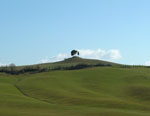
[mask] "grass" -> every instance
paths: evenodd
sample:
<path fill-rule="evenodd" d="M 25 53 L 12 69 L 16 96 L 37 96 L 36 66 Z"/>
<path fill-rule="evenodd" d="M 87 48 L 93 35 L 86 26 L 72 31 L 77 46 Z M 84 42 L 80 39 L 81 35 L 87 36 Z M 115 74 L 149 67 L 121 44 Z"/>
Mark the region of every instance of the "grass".
<path fill-rule="evenodd" d="M 41 64 L 31 65 L 28 67 L 35 67 L 39 66 L 41 68 L 56 69 L 54 68 L 61 67 L 66 67 L 75 66 L 80 64 L 93 65 L 100 64 L 109 65 L 107 64 L 114 66 L 118 66 L 119 65 L 120 67 L 120 64 L 110 62 L 106 61 L 98 60 L 88 59 L 84 59 L 76 56 L 74 57 L 73 57 L 66 59 L 62 61 L 50 63 L 45 63 Z M 27 66 L 21 66 L 17 68 L 19 69 L 18 70 L 23 68 Z"/>
<path fill-rule="evenodd" d="M 146 116 L 150 115 L 149 109 L 150 99 L 149 95 L 150 85 L 150 77 L 149 69 L 140 68 L 138 69 L 131 69 L 109 68 L 91 68 L 89 69 L 78 70 L 72 71 L 57 71 L 42 73 L 25 75 L 13 76 L 2 74 L 0 76 L 0 103 L 1 115 L 12 116 L 20 115 L 25 116 L 25 115 L 34 116 L 50 116 L 48 115 L 57 116 L 69 115 L 88 116 L 97 115 L 111 116 L 115 115 L 120 116 L 124 115 L 129 116 L 139 115 L 140 116 Z M 28 114 L 25 113 L 28 112 Z"/>
<path fill-rule="evenodd" d="M 11 75 L 0 73 L 0 115 L 3 116 L 150 116 L 150 69 L 142 67 L 129 68 L 101 67 L 97 67 L 95 68 L 88 68 L 80 70 L 60 71 L 53 71 L 40 73 L 30 74 L 15 75 Z"/>

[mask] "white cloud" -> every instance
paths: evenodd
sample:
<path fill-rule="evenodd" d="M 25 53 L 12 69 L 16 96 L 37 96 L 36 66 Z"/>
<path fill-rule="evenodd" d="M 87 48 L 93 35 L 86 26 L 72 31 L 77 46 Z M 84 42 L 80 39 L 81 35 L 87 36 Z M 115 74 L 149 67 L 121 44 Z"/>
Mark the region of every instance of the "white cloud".
<path fill-rule="evenodd" d="M 108 59 L 112 60 L 116 60 L 121 59 L 122 56 L 121 55 L 120 51 L 116 49 L 111 49 L 113 50 L 109 50 L 108 53 L 106 50 L 106 55 Z"/>
<path fill-rule="evenodd" d="M 41 63 L 45 63 L 49 62 L 49 58 L 47 57 L 46 57 L 39 62 Z"/>
<path fill-rule="evenodd" d="M 4 63 L 0 62 L 0 67 L 10 66 L 10 65 L 14 64 L 15 66 L 15 64 L 10 62 L 6 63 L 2 62 Z"/>
<path fill-rule="evenodd" d="M 53 57 L 48 60 L 51 62 L 60 61 L 66 59 L 64 58 L 69 58 L 70 56 L 70 54 L 63 53 L 59 53 L 58 55 Z"/>
<path fill-rule="evenodd" d="M 47 57 L 46 57 L 39 62 L 42 63 L 46 63 L 51 62 L 55 62 L 63 60 L 66 58 L 69 58 L 70 55 L 65 53 L 60 53 L 56 56 L 50 57 L 51 58 Z"/>
<path fill-rule="evenodd" d="M 0 67 L 4 66 L 8 66 L 8 64 L 5 64 L 0 62 Z"/>
<path fill-rule="evenodd" d="M 82 57 L 87 58 L 98 59 L 109 60 L 113 61 L 111 60 L 117 60 L 121 58 L 121 54 L 119 50 L 115 49 L 107 50 L 109 51 L 100 49 L 95 50 L 85 49 L 83 50 L 79 50 L 81 58 Z"/>
<path fill-rule="evenodd" d="M 104 50 L 102 49 L 93 50 L 89 49 L 81 49 L 77 50 L 80 52 L 80 57 L 85 58 L 95 59 L 106 60 L 112 61 L 117 60 L 121 58 L 121 54 L 119 50 L 117 49 Z M 51 58 L 47 57 L 41 60 L 40 63 L 44 63 L 53 62 L 64 60 L 65 58 L 69 58 L 70 57 L 70 53 L 60 53 L 56 56 L 52 57 Z"/>
<path fill-rule="evenodd" d="M 148 66 L 150 66 L 150 60 L 146 61 L 145 65 Z"/>

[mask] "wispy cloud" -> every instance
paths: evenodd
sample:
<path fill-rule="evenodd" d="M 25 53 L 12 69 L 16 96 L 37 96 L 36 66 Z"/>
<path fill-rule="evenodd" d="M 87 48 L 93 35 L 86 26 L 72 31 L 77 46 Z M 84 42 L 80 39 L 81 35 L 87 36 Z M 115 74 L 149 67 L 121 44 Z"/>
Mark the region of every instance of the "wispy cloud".
<path fill-rule="evenodd" d="M 87 49 L 81 49 L 83 50 L 79 50 L 80 54 L 81 57 L 88 58 L 96 59 L 111 60 L 117 60 L 121 58 L 121 54 L 119 50 L 115 49 L 113 49 L 106 51 L 108 50 L 99 49 L 95 50 Z"/>
<path fill-rule="evenodd" d="M 121 55 L 120 51 L 117 49 L 104 50 L 102 49 L 93 50 L 91 49 L 80 49 L 78 50 L 80 53 L 80 57 L 85 58 L 98 59 L 103 60 L 107 60 L 112 61 L 121 59 L 122 56 Z M 56 56 L 48 58 L 50 57 L 46 57 L 40 61 L 40 63 L 44 63 L 53 62 L 64 60 L 65 58 L 69 58 L 70 57 L 70 53 L 60 53 Z"/>
<path fill-rule="evenodd" d="M 53 62 L 64 60 L 65 58 L 69 58 L 70 55 L 65 53 L 60 53 L 56 56 L 54 56 L 49 58 L 48 56 L 41 60 L 40 63 L 44 63 Z"/>
<path fill-rule="evenodd" d="M 10 66 L 12 64 L 14 63 L 7 62 L 9 63 L 0 62 L 0 67 Z"/>
<path fill-rule="evenodd" d="M 8 64 L 5 64 L 0 62 L 0 67 L 4 66 L 8 66 Z"/>
<path fill-rule="evenodd" d="M 145 65 L 148 66 L 150 66 L 150 60 L 146 61 Z"/>

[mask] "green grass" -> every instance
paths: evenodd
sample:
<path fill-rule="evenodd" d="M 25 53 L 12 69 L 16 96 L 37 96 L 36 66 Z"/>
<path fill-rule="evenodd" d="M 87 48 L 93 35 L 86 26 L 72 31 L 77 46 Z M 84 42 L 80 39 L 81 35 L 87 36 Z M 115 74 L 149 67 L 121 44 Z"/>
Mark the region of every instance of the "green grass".
<path fill-rule="evenodd" d="M 33 65 L 29 65 L 29 67 L 35 67 L 40 66 L 38 67 L 43 68 L 54 69 L 60 67 L 68 67 L 75 66 L 80 64 L 93 65 L 100 64 L 109 65 L 107 64 L 114 66 L 120 66 L 120 64 L 110 62 L 106 61 L 99 60 L 89 59 L 85 59 L 78 57 L 74 56 L 76 57 L 73 57 L 66 59 L 62 61 L 50 63 L 38 64 Z M 23 68 L 27 66 L 20 66 L 16 68 L 18 69 L 18 70 Z"/>
<path fill-rule="evenodd" d="M 14 75 L 0 74 L 0 116 L 150 116 L 150 69 L 146 68 L 125 68 L 103 67 L 95 68 L 89 68 L 80 70 L 64 71 L 55 71 L 40 73 L 32 74 Z"/>

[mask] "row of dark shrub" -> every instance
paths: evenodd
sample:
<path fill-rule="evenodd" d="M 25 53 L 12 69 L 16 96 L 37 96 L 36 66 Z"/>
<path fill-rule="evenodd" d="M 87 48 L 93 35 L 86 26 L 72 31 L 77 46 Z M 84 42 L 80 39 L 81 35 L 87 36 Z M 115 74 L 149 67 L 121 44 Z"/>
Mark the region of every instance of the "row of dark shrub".
<path fill-rule="evenodd" d="M 65 66 L 64 70 L 74 70 L 87 68 L 94 67 L 100 67 L 109 66 L 113 66 L 109 64 L 99 64 L 101 63 L 93 65 L 83 64 L 79 64 L 74 66 L 66 67 Z"/>
<path fill-rule="evenodd" d="M 46 68 L 39 68 L 39 66 L 34 67 L 30 66 L 26 67 L 25 67 L 21 69 L 17 69 L 17 67 L 0 67 L 0 72 L 10 74 L 15 74 L 15 75 L 27 73 L 32 73 L 41 72 L 45 72 L 46 70 Z"/>
<path fill-rule="evenodd" d="M 150 66 L 138 65 L 121 65 L 120 68 L 150 68 Z"/>
<path fill-rule="evenodd" d="M 113 65 L 110 64 L 99 64 L 101 63 L 93 65 L 89 64 L 79 64 L 66 67 L 60 67 L 62 66 L 56 67 L 50 70 L 75 70 L 87 68 L 94 67 L 106 67 L 107 66 L 108 67 Z"/>
<path fill-rule="evenodd" d="M 17 69 L 19 68 L 15 66 L 11 67 L 13 66 L 9 67 L 11 66 L 5 67 L 0 67 L 0 72 L 6 73 L 9 74 L 13 74 L 15 75 L 27 73 L 36 73 L 49 71 L 56 70 L 74 70 L 87 68 L 92 67 L 100 67 L 109 66 L 113 66 L 109 64 L 103 64 L 99 63 L 99 64 L 92 65 L 88 64 L 81 64 L 65 67 L 59 66 L 51 68 L 52 67 L 42 68 L 38 67 L 40 66 L 29 66 L 19 69 Z"/>

